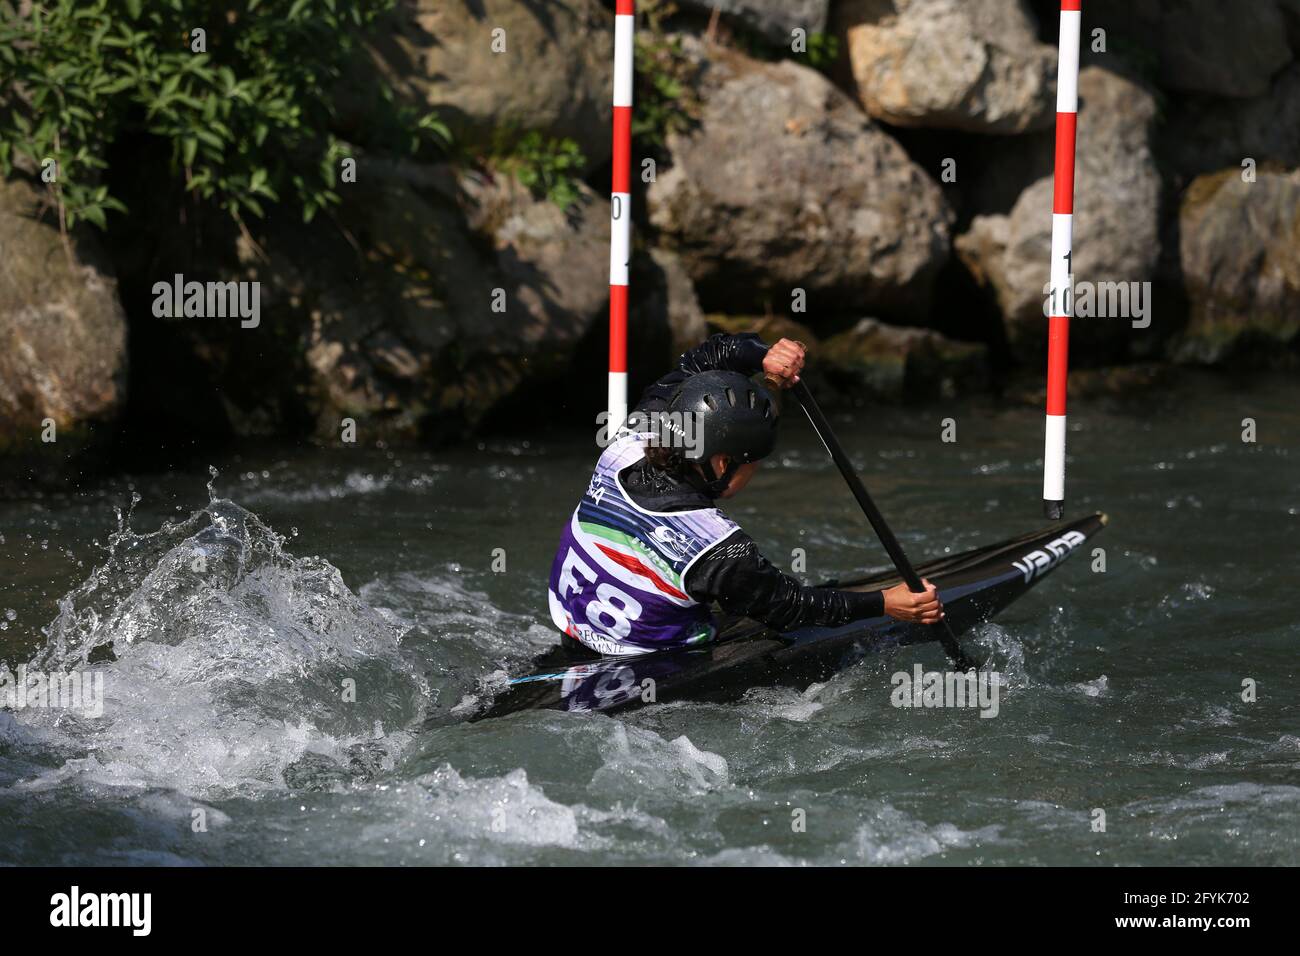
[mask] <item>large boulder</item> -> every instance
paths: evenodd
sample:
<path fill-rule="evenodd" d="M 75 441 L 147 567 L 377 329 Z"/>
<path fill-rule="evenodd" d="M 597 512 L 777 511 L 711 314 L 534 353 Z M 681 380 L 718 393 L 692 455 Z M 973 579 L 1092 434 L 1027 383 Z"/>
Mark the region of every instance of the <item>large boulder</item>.
<path fill-rule="evenodd" d="M 677 0 L 681 7 L 711 14 L 715 9 L 765 37 L 775 43 L 788 46 L 791 42 L 794 29 L 803 29 L 808 35 L 825 32 L 831 0 Z"/>
<path fill-rule="evenodd" d="M 952 213 L 937 184 L 822 74 L 792 62 L 762 63 L 725 49 L 709 49 L 691 37 L 683 37 L 683 50 L 697 62 L 703 106 L 698 124 L 687 132 L 670 134 L 667 143 L 673 164 L 648 188 L 649 217 L 665 242 L 681 254 L 706 307 L 738 312 L 748 307 L 787 306 L 796 287 L 806 290 L 813 313 L 823 306 L 852 305 L 895 315 L 924 315 L 937 273 L 947 257 Z"/>
<path fill-rule="evenodd" d="M 346 419 L 353 421 L 357 443 L 408 443 L 464 437 L 495 413 L 505 414 L 528 388 L 561 378 L 579 348 L 607 313 L 609 202 L 585 189 L 566 211 L 535 197 L 510 176 L 478 177 L 446 166 L 382 161 L 361 155 L 355 183 L 341 184 L 342 202 L 327 220 L 304 225 L 298 217 L 273 215 L 249 225 L 252 235 L 204 242 L 205 259 L 183 265 L 186 280 L 260 282 L 261 322 L 253 329 L 236 322 L 154 319 L 144 303 L 132 303 L 133 333 L 154 352 L 141 385 L 153 404 L 171 400 L 167 415 L 156 430 L 233 436 L 306 434 L 328 443 L 350 435 Z M 152 267 L 165 276 L 182 269 L 171 261 Z"/>
<path fill-rule="evenodd" d="M 260 282 L 261 322 L 253 329 L 234 321 L 155 318 L 141 293 L 128 301 L 134 340 L 147 352 L 135 384 L 138 412 L 154 416 L 143 431 L 215 438 L 306 434 L 333 444 L 355 431 L 356 441 L 402 443 L 461 438 L 492 422 L 569 405 L 594 414 L 604 404 L 610 203 L 582 185 L 566 209 L 537 197 L 510 175 L 476 173 L 452 165 L 386 161 L 359 152 L 356 182 L 340 184 L 341 205 L 308 226 L 295 215 L 273 215 L 249 224 L 250 234 L 242 238 L 234 228 L 205 232 L 201 245 L 167 232 L 167 217 L 157 224 L 161 262 L 146 256 L 130 265 L 136 287 L 183 270 L 186 280 Z M 637 248 L 633 256 L 632 357 L 661 374 L 680 344 L 702 339 L 702 318 L 689 277 L 674 255 Z M 122 246 L 133 252 L 145 244 L 134 236 Z M 142 236 L 154 225 L 142 219 L 134 224 Z"/>
<path fill-rule="evenodd" d="M 566 211 L 536 198 L 509 176 L 485 177 L 410 164 L 375 163 L 361 175 L 370 185 L 340 215 L 363 251 L 352 268 L 336 260 L 357 254 L 338 248 L 330 259 L 316 261 L 297 246 L 280 245 L 281 255 L 292 258 L 293 287 L 315 297 L 307 356 L 320 401 L 318 432 L 336 435 L 340 416 L 354 417 L 389 435 L 409 440 L 421 435 L 465 433 L 529 386 L 558 378 L 608 307 L 608 202 L 583 188 L 577 201 Z"/>
<path fill-rule="evenodd" d="M 633 290 L 630 307 L 634 351 L 641 351 L 642 346 L 635 337 L 638 332 L 655 343 L 666 339 L 670 359 L 701 342 L 707 335 L 706 320 L 691 279 L 679 256 L 667 250 L 651 248 L 648 255 L 649 263 L 640 262 L 650 267 L 651 274 L 642 279 L 642 269 L 635 269 L 632 276 Z"/>
<path fill-rule="evenodd" d="M 995 133 L 1017 133 L 1049 125 L 1055 112 L 1056 51 L 1038 40 L 1035 22 L 1024 0 L 848 0 L 836 8 L 836 30 L 845 42 L 853 86 L 869 115 L 896 125 Z"/>
<path fill-rule="evenodd" d="M 596 0 L 404 0 L 392 14 L 391 27 L 372 42 L 372 61 L 392 86 L 407 99 L 433 108 L 450 128 L 461 149 L 485 151 L 509 148 L 514 138 L 531 129 L 577 141 L 592 169 L 608 161 L 611 153 L 613 15 Z"/>
<path fill-rule="evenodd" d="M 1182 97 L 1172 102 L 1166 129 L 1160 139 L 1161 155 L 1172 169 L 1191 176 L 1217 171 L 1229 166 L 1240 166 L 1245 159 L 1253 159 L 1257 165 L 1272 163 L 1290 168 L 1300 165 L 1300 63 L 1295 63 L 1277 75 L 1266 95 L 1246 101 L 1201 95 Z"/>
<path fill-rule="evenodd" d="M 1074 214 L 1073 269 L 1076 283 L 1125 283 L 1150 281 L 1159 256 L 1158 217 L 1160 182 L 1151 151 L 1151 127 L 1157 111 L 1152 94 L 1133 82 L 1096 66 L 1081 70 Z M 977 216 L 955 245 L 961 258 L 979 282 L 991 284 L 1001 308 L 1010 344 L 1022 357 L 1040 358 L 1046 337 L 1045 301 L 1051 243 L 1053 179 L 1047 175 L 1025 189 L 1008 215 Z M 1133 330 L 1130 322 L 1122 318 L 1080 318 L 1071 325 L 1071 351 L 1083 358 L 1113 359 L 1121 355 Z"/>
<path fill-rule="evenodd" d="M 816 359 L 826 366 L 831 381 L 846 396 L 892 401 L 922 401 L 987 390 L 990 381 L 987 345 L 957 342 L 929 329 L 892 326 L 867 317 L 852 328 L 824 341 Z"/>
<path fill-rule="evenodd" d="M 64 460 L 106 439 L 124 401 L 127 361 L 125 316 L 117 294 L 116 281 L 93 237 L 78 233 L 73 244 L 65 246 L 56 227 L 39 217 L 43 194 L 24 179 L 0 180 L 0 329 L 0 455 L 28 461 Z"/>
<path fill-rule="evenodd" d="M 1084 7 L 1085 31 L 1099 26 L 1107 30 L 1108 44 L 1121 52 L 1133 48 L 1153 60 L 1159 85 L 1164 89 L 1226 97 L 1250 98 L 1266 94 L 1273 76 L 1293 58 L 1287 37 L 1291 19 L 1297 15 L 1295 0 L 1250 0 L 1246 2 L 1224 2 L 1220 0 L 1090 0 Z"/>
<path fill-rule="evenodd" d="M 1300 330 L 1300 170 L 1289 173 L 1262 171 L 1255 182 L 1244 182 L 1239 169 L 1230 169 L 1197 179 L 1185 193 L 1180 212 L 1180 258 L 1191 322 L 1175 346 L 1174 356 L 1183 361 L 1213 363 L 1235 358 L 1274 358 L 1281 348 L 1295 341 Z"/>

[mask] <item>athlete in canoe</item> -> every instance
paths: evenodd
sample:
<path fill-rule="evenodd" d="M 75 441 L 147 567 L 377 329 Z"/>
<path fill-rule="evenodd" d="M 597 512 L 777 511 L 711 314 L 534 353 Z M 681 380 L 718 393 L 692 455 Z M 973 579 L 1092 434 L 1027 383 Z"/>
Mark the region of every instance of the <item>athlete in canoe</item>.
<path fill-rule="evenodd" d="M 806 353 L 803 344 L 784 338 L 768 349 L 756 335 L 716 335 L 681 356 L 678 367 L 645 390 L 632 419 L 652 423 L 650 428 L 621 432 L 600 456 L 586 492 L 562 534 L 551 572 L 548 595 L 552 619 L 568 638 L 603 656 L 624 656 L 707 642 L 716 634 L 711 604 L 783 631 L 811 625 L 834 626 L 887 615 L 900 621 L 934 623 L 944 615 L 935 588 L 926 580 L 926 591 L 912 594 L 904 584 L 874 593 L 807 587 L 774 566 L 759 551 L 752 539 L 715 504 L 742 491 L 775 443 L 779 409 L 767 389 L 751 381 L 760 371 L 775 388 L 786 389 L 798 381 Z"/>

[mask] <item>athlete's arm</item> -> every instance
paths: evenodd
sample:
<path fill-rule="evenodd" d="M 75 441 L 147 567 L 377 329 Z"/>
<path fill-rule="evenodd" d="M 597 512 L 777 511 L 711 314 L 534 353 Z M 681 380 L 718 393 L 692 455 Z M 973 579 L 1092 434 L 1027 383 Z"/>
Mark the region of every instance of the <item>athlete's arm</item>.
<path fill-rule="evenodd" d="M 925 592 L 913 593 L 903 584 L 881 591 L 864 592 L 804 586 L 769 563 L 746 533 L 738 530 L 698 559 L 685 581 L 689 595 L 704 604 L 715 600 L 726 613 L 746 616 L 783 632 L 808 625 L 833 626 L 886 615 L 901 621 L 928 624 L 937 623 L 944 613 L 935 588 L 927 579 Z"/>
<path fill-rule="evenodd" d="M 828 588 L 806 587 L 774 566 L 761 554 L 751 538 L 742 531 L 736 531 L 699 558 L 692 567 L 685 582 L 687 591 L 695 600 L 705 603 L 715 601 L 728 613 L 746 616 L 781 631 L 812 625 L 835 626 L 858 620 L 882 616 L 887 610 L 882 591 L 859 592 Z"/>

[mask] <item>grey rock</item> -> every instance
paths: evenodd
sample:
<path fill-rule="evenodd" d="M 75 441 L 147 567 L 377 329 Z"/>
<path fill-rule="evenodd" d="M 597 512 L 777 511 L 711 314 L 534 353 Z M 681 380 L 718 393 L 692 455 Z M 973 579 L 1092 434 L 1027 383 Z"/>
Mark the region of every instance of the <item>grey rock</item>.
<path fill-rule="evenodd" d="M 1136 83 L 1098 67 L 1086 67 L 1080 74 L 1080 107 L 1074 205 L 1073 269 L 1076 282 L 1150 282 L 1159 256 L 1158 217 L 1160 183 L 1151 151 L 1151 130 L 1156 111 L 1153 96 Z M 959 256 L 980 282 L 993 285 L 1013 349 L 1026 358 L 1040 360 L 1046 338 L 1045 295 L 1050 263 L 1053 179 L 1047 175 L 1025 189 L 1008 215 L 977 216 L 956 243 Z M 1077 318 L 1071 328 L 1072 355 L 1112 358 L 1123 352 L 1134 328 L 1122 318 Z"/>
<path fill-rule="evenodd" d="M 1293 18 L 1297 15 L 1295 0 L 1256 0 L 1229 2 L 1218 0 L 1089 0 L 1083 13 L 1085 33 L 1099 26 L 1107 30 L 1108 45 L 1122 53 L 1134 51 L 1154 61 L 1155 77 L 1161 87 L 1171 90 L 1225 97 L 1251 98 L 1266 94 L 1272 77 L 1293 58 L 1288 43 L 1288 28 L 1295 29 Z"/>
<path fill-rule="evenodd" d="M 981 0 L 975 3 L 958 0 L 849 0 L 836 10 L 836 30 L 845 40 L 853 85 L 869 115 L 896 125 L 996 133 L 1017 133 L 1049 125 L 1055 112 L 1056 49 L 1039 42 L 1033 17 L 1023 0 Z"/>
<path fill-rule="evenodd" d="M 784 309 L 796 288 L 807 290 L 811 312 L 823 304 L 847 303 L 895 314 L 924 314 L 937 273 L 947 257 L 951 211 L 937 184 L 823 75 L 792 62 L 760 63 L 729 50 L 710 48 L 686 36 L 683 48 L 701 61 L 700 87 L 704 104 L 698 128 L 668 137 L 672 163 L 648 189 L 649 216 L 666 244 L 680 253 L 706 307 L 737 311 L 773 303 Z"/>
<path fill-rule="evenodd" d="M 1246 101 L 1198 95 L 1181 98 L 1172 104 L 1166 128 L 1160 140 L 1161 154 L 1173 170 L 1192 176 L 1217 171 L 1229 166 L 1240 166 L 1244 159 L 1253 159 L 1257 165 L 1279 164 L 1288 168 L 1300 165 L 1300 63 L 1295 63 L 1278 74 L 1266 95 Z"/>
<path fill-rule="evenodd" d="M 1185 362 L 1216 363 L 1235 358 L 1273 358 L 1300 335 L 1300 170 L 1289 173 L 1262 171 L 1253 183 L 1243 181 L 1240 169 L 1231 169 L 1196 179 L 1186 192 L 1180 210 L 1180 257 L 1184 284 L 1191 311 L 1190 324 L 1173 347 L 1174 357 Z"/>
<path fill-rule="evenodd" d="M 803 29 L 808 35 L 825 32 L 831 0 L 678 0 L 679 6 L 709 14 L 716 8 L 720 13 L 740 22 L 778 44 L 790 45 L 794 29 Z"/>
<path fill-rule="evenodd" d="M 670 355 L 675 356 L 700 342 L 707 336 L 706 321 L 692 282 L 679 256 L 667 250 L 651 249 L 650 254 L 651 260 L 661 274 L 661 280 L 647 290 L 639 290 L 634 294 L 637 304 L 633 311 L 640 308 L 643 300 L 660 298 L 656 290 L 662 290 L 663 301 L 662 320 L 668 331 Z"/>
<path fill-rule="evenodd" d="M 23 179 L 0 180 L 0 355 L 0 454 L 33 461 L 65 460 L 105 440 L 125 400 L 127 357 L 126 322 L 113 275 L 93 237 L 77 232 L 70 259 L 56 227 L 37 217 L 43 202 L 40 190 Z M 55 423 L 55 442 L 42 442 L 43 423 L 48 419 Z"/>
<path fill-rule="evenodd" d="M 534 198 L 511 177 L 490 178 L 407 164 L 372 164 L 367 168 L 365 201 L 349 204 L 347 223 L 365 251 L 361 284 L 345 280 L 349 270 L 331 266 L 312 272 L 318 278 L 307 355 L 316 393 L 320 396 L 320 435 L 337 434 L 339 416 L 350 415 L 391 437 L 409 440 L 431 431 L 463 433 L 517 394 L 522 387 L 560 376 L 607 307 L 608 202 L 583 188 L 580 198 L 568 211 Z M 293 270 L 304 289 L 312 286 L 297 258 Z"/>
<path fill-rule="evenodd" d="M 852 329 L 824 340 L 815 359 L 826 368 L 831 381 L 845 394 L 894 401 L 927 400 L 984 391 L 989 384 L 987 345 L 957 342 L 929 329 L 893 326 L 868 318 L 859 321 Z"/>
<path fill-rule="evenodd" d="M 506 149 L 521 132 L 536 130 L 577 141 L 592 169 L 609 160 L 611 149 L 613 15 L 596 0 L 403 0 L 391 16 L 392 28 L 372 43 L 372 61 L 401 95 L 435 109 L 464 150 Z M 505 40 L 505 52 L 494 52 L 494 30 Z"/>

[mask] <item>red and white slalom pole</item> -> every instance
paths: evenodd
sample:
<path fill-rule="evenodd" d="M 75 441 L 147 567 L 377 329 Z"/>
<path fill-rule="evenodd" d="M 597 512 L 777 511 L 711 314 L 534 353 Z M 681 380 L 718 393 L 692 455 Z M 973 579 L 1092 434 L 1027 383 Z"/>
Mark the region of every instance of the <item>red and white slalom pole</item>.
<path fill-rule="evenodd" d="M 1081 0 L 1061 0 L 1059 40 L 1058 82 L 1049 299 L 1050 306 L 1043 491 L 1044 509 L 1048 518 L 1055 520 L 1063 517 L 1068 359 L 1069 318 L 1072 313 L 1072 229 L 1081 19 Z"/>
<path fill-rule="evenodd" d="M 610 435 L 627 421 L 627 394 L 628 265 L 630 260 L 631 226 L 630 182 L 631 178 L 631 131 L 633 91 L 634 33 L 635 0 L 616 0 L 613 103 L 613 153 L 611 207 L 610 285 L 610 333 L 608 401 Z"/>

